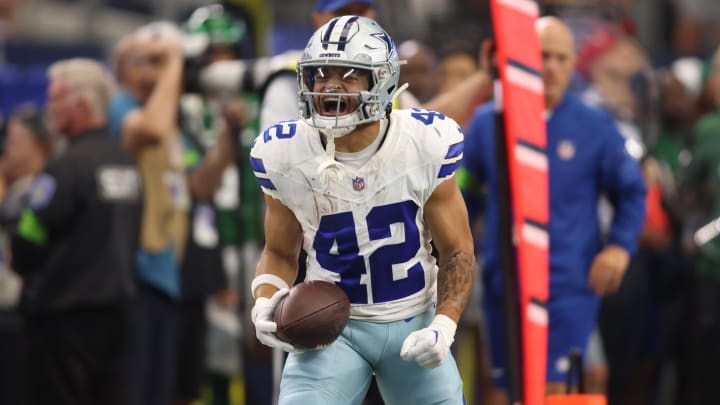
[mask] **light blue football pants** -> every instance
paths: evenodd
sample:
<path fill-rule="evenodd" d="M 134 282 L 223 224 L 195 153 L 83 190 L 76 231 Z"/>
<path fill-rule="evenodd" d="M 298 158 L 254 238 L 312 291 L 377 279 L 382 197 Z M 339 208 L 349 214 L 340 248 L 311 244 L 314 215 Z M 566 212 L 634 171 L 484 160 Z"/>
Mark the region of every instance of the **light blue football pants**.
<path fill-rule="evenodd" d="M 427 369 L 420 366 L 414 361 L 404 361 L 399 354 L 404 339 L 412 332 L 430 324 L 434 315 L 434 308 L 409 319 L 387 323 L 379 323 L 350 320 L 339 338 L 327 348 L 289 354 L 282 375 L 279 404 L 284 405 L 310 404 L 315 405 L 352 405 L 361 403 L 368 389 L 374 371 L 376 375 L 379 388 L 386 405 L 398 405 L 463 404 L 462 382 L 452 353 L 437 368 Z"/>

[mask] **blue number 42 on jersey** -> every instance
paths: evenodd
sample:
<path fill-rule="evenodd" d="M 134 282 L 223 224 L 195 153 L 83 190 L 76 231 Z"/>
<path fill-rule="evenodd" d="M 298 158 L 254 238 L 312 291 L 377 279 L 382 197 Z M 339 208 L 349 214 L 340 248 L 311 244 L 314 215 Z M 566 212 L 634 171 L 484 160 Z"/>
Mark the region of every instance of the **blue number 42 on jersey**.
<path fill-rule="evenodd" d="M 409 262 L 415 257 L 421 246 L 419 231 L 415 221 L 419 207 L 412 200 L 398 203 L 375 207 L 370 210 L 365 219 L 367 225 L 369 241 L 388 239 L 392 237 L 391 224 L 397 224 L 402 226 L 403 241 L 391 244 L 385 244 L 374 250 L 367 258 L 369 268 L 365 267 L 366 258 L 360 255 L 357 232 L 352 212 L 342 212 L 322 217 L 313 244 L 318 263 L 325 269 L 339 274 L 341 278 L 339 284 L 347 293 L 351 302 L 356 304 L 379 303 L 400 299 L 421 291 L 426 286 L 423 265 L 417 260 L 407 266 L 407 276 L 396 280 L 393 274 L 393 266 Z M 367 284 L 369 280 L 372 293 L 372 301 L 368 295 Z"/>

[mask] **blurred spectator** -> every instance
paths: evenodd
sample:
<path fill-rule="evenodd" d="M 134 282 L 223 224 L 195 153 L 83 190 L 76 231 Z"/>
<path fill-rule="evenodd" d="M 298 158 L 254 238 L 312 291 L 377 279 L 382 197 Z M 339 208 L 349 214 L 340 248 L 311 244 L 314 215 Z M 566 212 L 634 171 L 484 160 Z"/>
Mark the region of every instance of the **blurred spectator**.
<path fill-rule="evenodd" d="M 30 186 L 34 178 L 45 166 L 51 154 L 53 146 L 53 140 L 49 130 L 45 124 L 43 115 L 32 106 L 27 105 L 20 108 L 10 119 L 7 134 L 0 159 L 0 226 L 4 233 L 14 230 L 20 218 L 22 210 L 27 207 Z M 9 250 L 9 242 L 5 233 L 0 239 L 0 308 L 14 308 L 18 302 L 19 296 L 20 280 L 12 271 L 11 256 Z"/>
<path fill-rule="evenodd" d="M 31 388 L 34 404 L 121 404 L 121 361 L 127 328 L 126 305 L 133 289 L 133 255 L 136 250 L 139 232 L 141 191 L 139 177 L 130 157 L 109 137 L 105 124 L 113 80 L 98 63 L 85 59 L 71 59 L 55 63 L 49 67 L 48 112 L 53 129 L 69 139 L 68 149 L 35 178 L 30 190 L 29 207 L 24 209 L 12 242 L 13 266 L 23 277 L 22 307 L 25 315 L 28 336 Z"/>
<path fill-rule="evenodd" d="M 0 37 L 3 33 L 3 29 L 2 25 L 9 22 L 13 21 L 16 13 L 17 5 L 19 0 L 0 0 Z M 0 53 L 0 61 L 2 61 L 2 56 Z"/>
<path fill-rule="evenodd" d="M 673 0 L 678 15 L 673 30 L 673 42 L 678 53 L 683 56 L 702 56 L 720 41 L 720 29 L 717 24 L 718 19 L 720 19 L 720 3 L 714 0 Z"/>
<path fill-rule="evenodd" d="M 492 381 L 489 375 L 488 361 L 484 347 L 484 327 L 481 320 L 482 314 L 478 297 L 481 292 L 481 283 L 478 282 L 469 301 L 458 326 L 458 334 L 457 341 L 461 342 L 465 339 L 472 339 L 474 343 L 474 356 L 469 356 L 465 352 L 465 357 L 472 357 L 474 372 L 463 375 L 465 382 L 465 392 L 476 401 L 482 401 L 482 396 L 489 393 L 486 387 L 491 386 Z M 439 82 L 438 91 L 441 93 L 449 91 L 477 72 L 481 68 L 480 64 L 484 64 L 483 69 L 488 70 L 489 61 L 490 41 L 485 41 L 480 52 L 481 60 L 478 59 L 478 49 L 477 45 L 467 41 L 458 40 L 447 43 L 441 51 L 439 66 Z M 474 111 L 488 96 L 487 92 L 480 92 L 476 97 L 476 102 L 469 105 L 466 114 L 461 117 L 455 117 L 458 123 L 464 130 Z M 458 351 L 461 344 L 453 346 L 455 356 L 462 363 L 465 359 Z M 477 229 L 482 228 L 478 220 L 472 228 L 475 234 Z M 479 263 L 483 261 L 476 252 Z M 467 380 L 471 375 L 475 380 Z"/>
<path fill-rule="evenodd" d="M 686 252 L 695 256 L 695 270 L 689 298 L 686 322 L 682 325 L 686 337 L 683 347 L 684 356 L 679 366 L 679 382 L 678 397 L 683 403 L 708 404 L 716 402 L 715 382 L 720 377 L 720 373 L 714 365 L 720 358 L 717 342 L 720 325 L 720 240 L 718 230 L 718 219 L 720 215 L 720 173 L 718 169 L 720 164 L 720 113 L 717 108 L 720 104 L 720 71 L 717 67 L 720 62 L 720 48 L 717 49 L 707 76 L 707 85 L 715 102 L 715 108 L 701 117 L 694 126 L 690 162 L 687 168 L 681 173 L 683 200 L 685 207 L 683 214 L 684 244 Z"/>
<path fill-rule="evenodd" d="M 477 47 L 472 47 L 471 44 L 462 42 L 449 43 L 442 53 L 439 64 L 440 78 L 438 89 L 439 92 L 447 91 L 459 84 L 473 74 L 478 68 Z"/>
<path fill-rule="evenodd" d="M 649 67 L 649 63 L 643 51 L 634 40 L 614 27 L 601 27 L 591 34 L 580 47 L 578 57 L 578 70 L 589 81 L 590 87 L 583 95 L 585 101 L 608 110 L 620 120 L 629 121 L 639 118 L 643 101 L 638 93 L 636 86 Z M 632 136 L 639 138 L 638 134 Z"/>
<path fill-rule="evenodd" d="M 9 237 L 16 228 L 23 208 L 28 207 L 30 186 L 34 178 L 45 166 L 51 154 L 53 144 L 49 129 L 45 124 L 43 114 L 30 104 L 22 107 L 11 116 L 0 162 L 0 356 L 3 360 L 0 364 L 0 403 L 15 404 L 21 405 L 26 403 L 28 381 L 27 376 L 26 341 L 21 314 L 17 309 L 21 287 L 21 279 L 12 268 Z"/>
<path fill-rule="evenodd" d="M 226 106 L 220 138 L 209 151 L 189 132 L 184 132 L 185 161 L 189 180 L 189 190 L 193 201 L 187 245 L 181 268 L 182 279 L 179 311 L 177 385 L 177 404 L 188 404 L 199 398 L 206 362 L 207 310 L 221 311 L 225 317 L 236 318 L 237 296 L 234 285 L 228 285 L 221 254 L 220 238 L 217 227 L 217 217 L 212 197 L 219 188 L 224 170 L 234 161 L 238 148 L 238 135 L 247 120 L 247 113 L 241 104 L 234 107 Z M 225 356 L 240 355 L 231 347 L 225 345 L 214 350 L 225 350 Z M 207 299 L 214 296 L 213 306 L 206 308 Z M 231 345 L 239 342 L 235 339 L 230 339 Z"/>
<path fill-rule="evenodd" d="M 440 78 L 438 90 L 439 93 L 448 93 L 478 72 L 489 71 L 489 61 L 492 44 L 487 39 L 481 46 L 478 53 L 478 47 L 470 43 L 458 40 L 458 41 L 448 43 L 442 52 L 439 67 Z M 476 94 L 474 102 L 470 103 L 465 114 L 461 116 L 456 117 L 456 121 L 464 128 L 476 107 L 483 102 L 489 97 L 489 89 L 486 91 L 480 91 Z"/>
<path fill-rule="evenodd" d="M 692 126 L 700 115 L 700 109 L 698 103 L 702 84 L 701 80 L 702 62 L 697 59 L 686 58 L 675 61 L 670 69 L 661 71 L 659 78 L 661 101 L 660 107 L 661 121 L 660 133 L 656 142 L 652 147 L 652 151 L 660 163 L 662 174 L 661 180 L 665 186 L 666 191 L 673 192 L 676 188 L 674 178 L 689 161 L 689 153 L 687 149 L 691 140 Z"/>
<path fill-rule="evenodd" d="M 647 392 L 646 398 L 653 399 L 664 398 L 666 403 L 686 403 L 676 395 L 684 390 L 686 375 L 693 373 L 686 369 L 687 362 L 683 361 L 683 343 L 688 341 L 688 320 L 693 318 L 687 311 L 692 300 L 693 260 L 682 252 L 683 206 L 688 195 L 680 189 L 679 179 L 689 162 L 692 137 L 692 128 L 701 112 L 700 102 L 702 62 L 695 58 L 681 58 L 672 63 L 671 68 L 661 70 L 658 75 L 660 91 L 660 133 L 656 142 L 651 147 L 651 154 L 657 162 L 657 171 L 649 173 L 649 200 L 653 194 L 660 194 L 661 210 L 657 204 L 649 204 L 644 245 L 661 246 L 667 233 L 660 231 L 669 227 L 670 239 L 668 247 L 663 250 L 667 253 L 654 256 L 655 262 L 648 263 L 654 303 L 662 311 L 650 312 L 655 328 L 651 333 L 657 333 L 660 339 L 646 339 L 643 343 L 653 342 L 661 344 L 653 348 L 656 353 L 646 359 L 660 363 L 659 367 L 647 361 L 643 368 L 657 374 L 652 377 L 645 388 Z M 654 241 L 646 237 L 655 235 Z"/>
<path fill-rule="evenodd" d="M 580 69 L 589 81 L 589 88 L 583 93 L 584 99 L 612 114 L 618 127 L 625 138 L 625 146 L 629 154 L 640 162 L 648 192 L 646 196 L 646 216 L 643 229 L 639 236 L 639 249 L 632 259 L 622 285 L 617 293 L 604 298 L 600 311 L 599 324 L 609 370 L 607 392 L 609 404 L 636 403 L 648 403 L 653 399 L 661 362 L 660 351 L 663 340 L 660 331 L 665 298 L 663 292 L 675 265 L 670 259 L 674 228 L 666 204 L 665 186 L 671 187 L 671 178 L 663 182 L 662 166 L 654 156 L 650 155 L 646 142 L 655 143 L 658 133 L 653 133 L 660 122 L 656 112 L 658 101 L 654 96 L 656 80 L 644 51 L 634 39 L 616 27 L 606 26 L 593 31 L 580 48 L 581 61 Z M 607 234 L 616 216 L 607 198 L 603 197 L 599 206 L 603 234 Z"/>
<path fill-rule="evenodd" d="M 240 133 L 248 121 L 247 106 L 240 100 L 186 91 L 181 98 L 181 129 L 183 134 L 185 161 L 193 204 L 187 245 L 182 267 L 178 356 L 177 404 L 188 404 L 200 397 L 206 364 L 210 366 L 214 403 L 220 405 L 222 394 L 216 390 L 225 380 L 224 394 L 228 395 L 230 377 L 239 372 L 239 320 L 237 316 L 237 276 L 223 264 L 222 250 L 228 242 L 219 231 L 220 212 L 212 200 L 220 188 L 223 175 L 230 169 L 237 178 L 237 170 L 232 166 L 238 153 Z M 186 30 L 193 37 L 204 41 L 208 45 L 198 57 L 201 67 L 210 62 L 234 59 L 245 35 L 232 16 L 220 4 L 200 7 L 192 13 L 186 25 Z M 212 358 L 222 357 L 226 362 L 236 365 L 233 370 L 217 367 L 215 363 L 206 359 L 208 351 Z M 223 318 L 227 323 L 212 322 L 212 345 L 206 349 L 208 334 L 208 311 L 213 319 Z M 238 194 L 237 182 L 226 184 L 227 192 Z M 229 226 L 239 226 L 234 222 Z M 227 339 L 217 339 L 222 335 Z"/>
<path fill-rule="evenodd" d="M 238 345 L 241 331 L 248 330 L 240 326 L 241 320 L 251 324 L 243 309 L 252 305 L 251 297 L 238 297 L 236 288 L 248 284 L 257 260 L 262 232 L 261 221 L 262 202 L 247 157 L 252 139 L 257 135 L 257 93 L 234 88 L 223 81 L 219 89 L 187 89 L 181 100 L 186 139 L 195 139 L 192 143 L 201 149 L 208 149 L 217 141 L 223 127 L 229 126 L 233 134 L 238 157 L 237 164 L 226 168 L 221 186 L 213 199 L 219 239 L 218 253 L 222 253 L 222 259 L 227 279 L 227 288 L 218 292 L 208 304 L 207 315 L 209 320 L 207 362 L 213 403 L 217 405 L 230 404 L 231 381 L 239 374 L 245 375 L 245 398 L 248 403 L 268 403 L 272 392 L 271 361 L 267 349 L 258 357 L 254 337 L 249 333 L 245 342 L 253 343 Z M 247 43 L 251 41 L 246 28 L 254 23 L 242 17 L 243 11 L 216 4 L 197 9 L 185 25 L 191 39 L 204 36 L 207 47 L 193 59 L 199 60 L 201 70 L 209 64 L 216 66 L 226 63 L 238 65 L 248 63 L 248 71 L 259 75 L 268 71 L 267 67 L 255 69 L 263 60 L 239 59 L 249 57 Z M 206 266 L 202 266 L 201 271 L 207 275 Z"/>
<path fill-rule="evenodd" d="M 130 306 L 130 330 L 125 377 L 125 403 L 137 405 L 169 405 L 175 397 L 177 346 L 177 302 L 180 297 L 180 265 L 187 240 L 188 212 L 190 205 L 183 159 L 183 147 L 178 128 L 178 107 L 184 61 L 177 29 L 171 25 L 156 23 L 144 27 L 122 39 L 116 47 L 113 60 L 116 76 L 123 88 L 113 96 L 109 116 L 110 129 L 121 145 L 132 154 L 140 171 L 145 189 L 139 251 L 135 254 L 137 270 L 137 292 Z"/>
<path fill-rule="evenodd" d="M 673 62 L 670 69 L 662 70 L 658 76 L 660 89 L 660 115 L 661 123 L 659 136 L 652 148 L 651 152 L 657 161 L 659 172 L 656 176 L 663 190 L 663 199 L 668 211 L 671 215 L 672 226 L 676 228 L 681 227 L 683 199 L 679 191 L 679 179 L 691 160 L 690 148 L 693 142 L 693 128 L 703 111 L 700 101 L 703 86 L 702 69 L 702 63 L 699 59 L 691 58 L 682 58 Z M 679 229 L 675 229 L 674 239 L 680 240 Z"/>
<path fill-rule="evenodd" d="M 437 94 L 438 88 L 437 72 L 438 66 L 437 58 L 433 50 L 419 40 L 408 40 L 398 45 L 398 55 L 401 60 L 406 60 L 407 64 L 401 69 L 400 84 L 408 83 L 410 90 L 420 103 L 426 103 Z"/>
<path fill-rule="evenodd" d="M 700 107 L 703 108 L 702 112 L 704 113 L 715 112 L 720 104 L 720 48 L 703 64 L 702 81 L 701 102 Z"/>

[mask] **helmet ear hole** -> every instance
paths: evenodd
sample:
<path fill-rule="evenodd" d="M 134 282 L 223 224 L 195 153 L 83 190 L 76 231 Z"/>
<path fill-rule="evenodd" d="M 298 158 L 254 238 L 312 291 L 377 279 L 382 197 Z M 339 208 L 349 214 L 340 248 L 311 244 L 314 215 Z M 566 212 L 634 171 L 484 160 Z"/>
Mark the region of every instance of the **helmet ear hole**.
<path fill-rule="evenodd" d="M 300 112 L 302 118 L 306 119 L 310 118 L 311 114 L 311 112 L 307 101 L 303 100 L 300 100 L 298 104 L 298 105 Z"/>
<path fill-rule="evenodd" d="M 385 107 L 385 112 L 386 116 L 389 116 L 391 114 L 393 107 L 392 103 L 388 103 Z"/>

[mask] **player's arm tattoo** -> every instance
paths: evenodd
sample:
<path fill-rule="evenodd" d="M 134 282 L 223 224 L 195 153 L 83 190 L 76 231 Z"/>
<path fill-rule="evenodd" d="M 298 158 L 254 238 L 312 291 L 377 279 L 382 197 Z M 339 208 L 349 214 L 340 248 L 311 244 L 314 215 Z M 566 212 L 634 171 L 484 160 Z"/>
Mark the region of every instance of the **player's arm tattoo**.
<path fill-rule="evenodd" d="M 457 321 L 466 305 L 472 289 L 476 263 L 474 255 L 466 252 L 456 252 L 447 259 L 441 266 L 438 273 L 437 288 L 437 313 L 442 313 L 452 318 Z"/>

